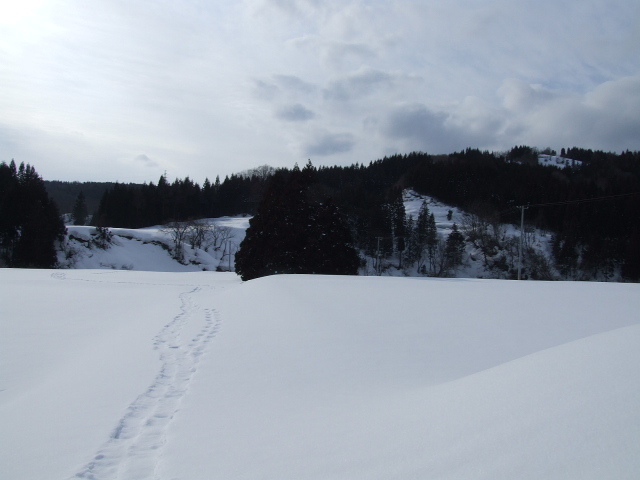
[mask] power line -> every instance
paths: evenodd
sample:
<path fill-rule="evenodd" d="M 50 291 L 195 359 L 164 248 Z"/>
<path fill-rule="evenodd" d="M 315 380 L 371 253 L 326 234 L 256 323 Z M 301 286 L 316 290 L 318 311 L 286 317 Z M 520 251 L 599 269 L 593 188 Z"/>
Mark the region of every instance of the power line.
<path fill-rule="evenodd" d="M 640 195 L 640 192 L 636 192 L 632 193 L 614 195 L 597 197 L 592 198 L 557 202 L 552 202 L 536 204 L 522 205 L 513 208 L 519 208 L 521 212 L 520 239 L 519 244 L 518 278 L 518 280 L 521 280 L 523 242 L 524 232 L 524 210 L 531 207 L 541 207 L 559 205 L 575 204 L 582 203 L 605 200 L 615 198 L 626 197 Z"/>

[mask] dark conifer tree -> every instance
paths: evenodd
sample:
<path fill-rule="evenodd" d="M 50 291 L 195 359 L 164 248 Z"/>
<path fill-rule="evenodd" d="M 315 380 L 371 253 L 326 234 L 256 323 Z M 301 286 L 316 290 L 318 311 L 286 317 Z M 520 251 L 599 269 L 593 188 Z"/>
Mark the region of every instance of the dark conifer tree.
<path fill-rule="evenodd" d="M 0 256 L 3 263 L 9 267 L 50 268 L 57 264 L 55 242 L 61 240 L 65 232 L 65 228 L 55 203 L 49 198 L 42 180 L 33 167 L 22 163 L 17 171 L 14 162 L 9 165 L 3 162 L 0 167 Z"/>
<path fill-rule="evenodd" d="M 316 172 L 309 162 L 302 171 L 297 166 L 290 172 L 279 171 L 271 178 L 271 182 L 255 216 L 251 219 L 249 228 L 236 256 L 236 271 L 245 280 L 276 274 L 308 273 L 319 274 L 356 274 L 359 262 L 357 252 L 352 245 L 351 233 L 342 218 L 337 207 L 330 202 L 319 202 L 310 198 L 310 188 L 314 181 Z"/>
<path fill-rule="evenodd" d="M 311 223 L 307 232 L 308 242 L 304 249 L 307 253 L 303 257 L 305 267 L 302 273 L 323 274 L 341 274 L 356 275 L 359 267 L 359 257 L 357 251 L 354 247 L 351 232 L 338 208 L 330 201 L 318 205 L 311 213 Z"/>
<path fill-rule="evenodd" d="M 80 191 L 75 201 L 72 213 L 74 220 L 74 225 L 84 225 L 86 221 L 88 213 L 85 197 L 83 191 Z"/>
<path fill-rule="evenodd" d="M 445 252 L 448 268 L 454 268 L 462 264 L 463 256 L 465 248 L 465 241 L 464 237 L 460 232 L 456 224 L 454 222 L 452 229 L 452 231 L 448 236 L 446 241 Z"/>
<path fill-rule="evenodd" d="M 423 201 L 416 220 L 411 222 L 411 227 L 408 232 L 409 234 L 409 241 L 407 250 L 407 260 L 409 264 L 415 263 L 418 272 L 424 271 L 425 263 L 427 260 L 426 250 L 430 232 L 430 213 L 427 202 Z"/>
<path fill-rule="evenodd" d="M 437 271 L 436 261 L 436 257 L 438 245 L 438 236 L 434 213 L 430 213 L 427 223 L 426 236 L 426 248 L 427 256 L 429 260 L 429 269 L 432 275 Z"/>

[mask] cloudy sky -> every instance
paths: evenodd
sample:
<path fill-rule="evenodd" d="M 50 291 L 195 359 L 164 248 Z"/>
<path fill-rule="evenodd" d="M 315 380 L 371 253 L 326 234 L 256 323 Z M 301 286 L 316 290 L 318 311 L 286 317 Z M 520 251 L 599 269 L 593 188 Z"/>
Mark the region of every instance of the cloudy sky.
<path fill-rule="evenodd" d="M 45 179 L 140 182 L 156 181 L 165 170 L 170 179 L 188 177 L 200 182 L 265 164 L 290 167 L 310 159 L 317 165 L 349 164 L 417 150 L 442 154 L 469 147 L 501 151 L 518 144 L 556 148 L 575 146 L 616 151 L 640 148 L 640 2 L 634 0 L 145 0 L 0 0 L 0 161 L 30 162 Z"/>

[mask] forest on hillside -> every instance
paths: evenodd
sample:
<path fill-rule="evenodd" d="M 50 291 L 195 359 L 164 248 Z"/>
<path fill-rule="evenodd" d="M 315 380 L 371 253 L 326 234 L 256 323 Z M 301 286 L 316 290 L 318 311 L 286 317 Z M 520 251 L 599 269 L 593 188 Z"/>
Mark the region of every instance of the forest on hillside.
<path fill-rule="evenodd" d="M 103 227 L 125 227 L 134 228 L 222 216 L 251 215 L 268 210 L 274 181 L 284 185 L 301 171 L 306 172 L 303 201 L 308 206 L 331 205 L 334 220 L 338 215 L 350 233 L 350 244 L 365 257 L 397 259 L 398 267 L 412 265 L 422 274 L 446 276 L 456 259 L 453 245 L 447 250 L 447 239 L 434 239 L 432 222 L 428 208 L 415 218 L 406 218 L 402 201 L 402 191 L 409 189 L 469 212 L 467 225 L 457 225 L 466 242 L 473 242 L 486 258 L 493 257 L 491 267 L 503 268 L 505 279 L 514 277 L 513 261 L 502 266 L 495 252 L 511 247 L 498 234 L 500 223 L 520 224 L 521 206 L 526 206 L 526 227 L 552 232 L 552 267 L 565 279 L 619 278 L 636 281 L 640 279 L 640 152 L 613 153 L 572 147 L 560 152 L 561 165 L 549 165 L 539 161 L 540 153 L 555 155 L 553 151 L 542 151 L 526 146 L 517 146 L 506 152 L 492 152 L 470 149 L 445 155 L 432 155 L 421 152 L 389 156 L 369 163 L 346 166 L 316 167 L 309 161 L 302 171 L 299 167 L 274 169 L 266 166 L 200 184 L 187 177 L 170 182 L 164 175 L 156 183 L 132 184 L 88 185 L 91 196 L 104 187 L 96 208 L 88 211 L 91 224 Z M 549 265 L 531 250 L 527 278 L 551 278 Z M 53 198 L 59 197 L 65 186 L 61 184 Z M 72 184 L 74 191 L 82 190 L 82 184 Z"/>
<path fill-rule="evenodd" d="M 476 217 L 487 231 L 499 223 L 519 223 L 521 211 L 518 206 L 526 206 L 526 225 L 553 232 L 553 257 L 558 271 L 566 278 L 594 277 L 620 269 L 623 278 L 638 280 L 640 274 L 640 153 L 627 151 L 620 154 L 572 147 L 560 153 L 567 160 L 563 168 L 540 164 L 538 160 L 539 151 L 529 146 L 518 146 L 500 153 L 470 149 L 445 155 L 432 155 L 421 152 L 386 157 L 369 163 L 316 168 L 309 164 L 304 168 L 313 168 L 313 179 L 305 195 L 316 203 L 331 202 L 339 211 L 350 229 L 355 247 L 370 256 L 399 256 L 411 261 L 412 236 L 418 225 L 418 219 L 405 219 L 401 198 L 402 190 L 409 188 L 465 210 Z M 170 183 L 162 176 L 156 184 L 134 185 L 116 184 L 105 192 L 92 220 L 95 225 L 133 228 L 192 219 L 256 213 L 275 174 L 280 177 L 290 176 L 296 168 L 273 170 L 265 167 L 200 185 L 187 177 Z M 466 230 L 467 240 L 478 240 L 484 249 L 491 250 L 498 239 L 479 231 Z"/>

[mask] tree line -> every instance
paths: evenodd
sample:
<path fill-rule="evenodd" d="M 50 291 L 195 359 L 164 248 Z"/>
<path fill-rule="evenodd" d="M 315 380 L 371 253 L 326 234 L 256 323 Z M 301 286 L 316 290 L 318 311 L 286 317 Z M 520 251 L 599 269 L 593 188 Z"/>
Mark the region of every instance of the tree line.
<path fill-rule="evenodd" d="M 640 191 L 640 153 L 627 151 L 619 154 L 571 147 L 560 152 L 573 160 L 562 169 L 537 163 L 539 150 L 528 146 L 517 146 L 506 152 L 492 152 L 469 149 L 447 155 L 432 155 L 421 152 L 385 157 L 367 164 L 312 168 L 314 177 L 306 195 L 319 202 L 329 199 L 349 226 L 354 247 L 374 260 L 373 269 L 378 268 L 378 259 L 397 257 L 405 264 L 416 263 L 416 269 L 432 274 L 437 271 L 432 259 L 423 266 L 412 241 L 418 218 L 404 224 L 398 220 L 403 218 L 401 192 L 408 188 L 470 212 L 488 225 L 503 223 L 519 224 L 520 206 L 526 204 L 526 223 L 553 232 L 553 259 L 557 268 L 566 279 L 610 274 L 618 268 L 627 279 L 640 279 L 640 196 L 631 194 Z M 243 214 L 255 215 L 276 171 L 270 168 L 259 175 L 247 172 L 200 186 L 188 178 L 169 184 L 163 176 L 157 185 L 116 185 L 105 193 L 94 218 L 95 225 L 138 227 L 196 218 Z M 471 236 L 476 235 L 486 252 L 493 246 L 488 237 L 471 228 Z M 571 203 L 578 200 L 608 197 L 592 203 Z M 291 175 L 292 169 L 278 169 L 279 177 Z"/>
<path fill-rule="evenodd" d="M 166 176 L 161 176 L 157 184 L 151 183 L 142 185 L 117 183 L 105 191 L 95 212 L 91 224 L 98 226 L 113 226 L 131 228 L 137 228 L 177 221 L 235 215 L 254 212 L 265 190 L 268 176 L 256 175 L 232 175 L 221 182 L 218 177 L 213 184 L 207 178 L 202 186 L 188 177 L 168 182 Z"/>
<path fill-rule="evenodd" d="M 50 199 L 42 179 L 31 165 L 22 163 L 17 167 L 13 160 L 8 164 L 4 162 L 0 164 L 0 265 L 12 267 L 53 268 L 57 263 L 56 243 L 61 241 L 66 231 L 55 202 Z"/>
<path fill-rule="evenodd" d="M 456 225 L 456 232 L 466 240 L 478 243 L 485 256 L 500 242 L 496 228 L 501 223 L 520 223 L 520 206 L 526 206 L 526 224 L 553 232 L 552 257 L 555 266 L 565 278 L 586 278 L 618 271 L 628 280 L 640 280 L 640 164 L 640 152 L 611 153 L 571 147 L 560 152 L 571 160 L 562 168 L 540 165 L 537 159 L 539 151 L 529 146 L 517 146 L 506 152 L 492 152 L 469 149 L 447 155 L 432 155 L 421 152 L 386 157 L 369 163 L 316 168 L 309 162 L 303 169 L 274 169 L 266 166 L 199 185 L 188 177 L 170 182 L 163 175 L 156 184 L 114 184 L 105 190 L 92 217 L 93 225 L 136 228 L 204 218 L 243 214 L 264 216 L 269 203 L 282 205 L 285 201 L 304 202 L 300 212 L 290 216 L 309 226 L 322 220 L 345 226 L 350 235 L 344 241 L 373 262 L 372 269 L 379 268 L 381 260 L 395 258 L 400 268 L 411 268 L 428 275 L 445 274 L 456 261 L 456 239 L 433 239 L 429 213 L 409 220 L 404 213 L 401 194 L 407 187 L 473 214 L 473 225 Z M 3 177 L 16 179 L 37 176 L 33 170 L 3 164 Z M 287 197 L 285 184 L 299 184 L 304 198 Z M 5 258 L 10 237 L 5 230 L 2 239 Z M 266 222 L 260 229 L 275 228 L 273 222 Z M 77 200 L 73 210 L 83 211 Z M 549 149 L 543 153 L 556 154 Z"/>

